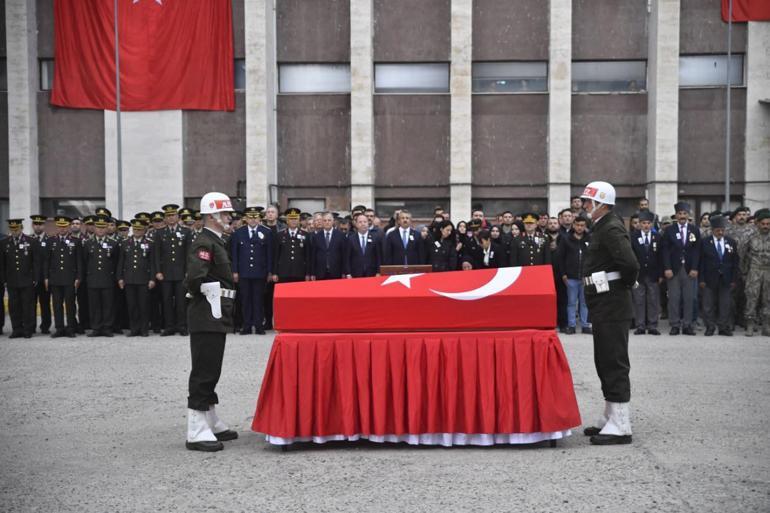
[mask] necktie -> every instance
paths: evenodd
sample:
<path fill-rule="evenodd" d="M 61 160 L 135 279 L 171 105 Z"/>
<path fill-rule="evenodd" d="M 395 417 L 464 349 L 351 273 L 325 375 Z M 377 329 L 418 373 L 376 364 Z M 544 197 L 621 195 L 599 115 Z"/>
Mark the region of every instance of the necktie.
<path fill-rule="evenodd" d="M 366 242 L 366 238 L 365 235 L 360 235 L 360 242 L 362 255 L 365 255 Z"/>
<path fill-rule="evenodd" d="M 489 264 L 489 249 L 486 249 L 484 252 L 484 263 L 487 267 Z"/>
<path fill-rule="evenodd" d="M 408 244 L 408 236 L 407 238 L 408 231 L 403 229 L 402 230 L 402 237 L 403 247 L 406 248 Z"/>
<path fill-rule="evenodd" d="M 250 234 L 249 236 L 250 240 L 253 239 L 254 233 L 254 229 L 251 229 L 249 230 Z"/>
<path fill-rule="evenodd" d="M 325 235 L 326 247 L 328 248 L 330 244 L 330 242 L 331 232 L 327 231 L 326 230 Z"/>
<path fill-rule="evenodd" d="M 723 257 L 723 251 L 722 240 L 720 239 L 721 240 L 717 240 L 717 243 L 718 253 L 721 261 Z"/>
<path fill-rule="evenodd" d="M 644 240 L 645 252 L 648 252 L 649 250 L 649 241 L 648 234 L 645 233 L 644 236 Z"/>
<path fill-rule="evenodd" d="M 683 240 L 681 241 L 683 246 L 685 246 L 686 245 L 685 228 L 682 224 L 680 227 L 681 239 Z"/>

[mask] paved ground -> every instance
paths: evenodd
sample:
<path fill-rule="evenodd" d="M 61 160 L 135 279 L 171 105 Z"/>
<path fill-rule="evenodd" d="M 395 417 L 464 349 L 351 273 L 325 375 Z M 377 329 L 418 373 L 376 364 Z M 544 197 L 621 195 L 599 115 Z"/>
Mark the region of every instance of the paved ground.
<path fill-rule="evenodd" d="M 635 444 L 626 447 L 595 448 L 578 432 L 557 447 L 429 448 L 361 443 L 305 447 L 284 453 L 264 443 L 260 435 L 248 431 L 272 336 L 229 337 L 220 395 L 220 415 L 241 431 L 241 438 L 214 455 L 184 450 L 186 382 L 190 355 L 184 338 L 51 339 L 39 336 L 29 340 L 0 338 L 0 511 L 85 512 L 182 511 L 372 511 L 673 511 L 770 511 L 770 338 L 632 337 L 632 371 Z M 561 336 L 571 364 L 581 412 L 589 420 L 602 407 L 588 335 Z"/>

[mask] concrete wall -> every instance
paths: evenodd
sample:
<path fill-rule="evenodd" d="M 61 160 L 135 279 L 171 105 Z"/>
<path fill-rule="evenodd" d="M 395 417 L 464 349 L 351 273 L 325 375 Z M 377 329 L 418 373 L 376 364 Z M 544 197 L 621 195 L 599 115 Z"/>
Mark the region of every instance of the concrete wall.
<path fill-rule="evenodd" d="M 681 54 L 727 53 L 727 30 L 728 24 L 723 22 L 721 18 L 721 2 L 712 0 L 681 0 L 680 50 Z M 740 53 L 745 52 L 747 23 L 733 23 L 732 46 L 733 52 Z"/>
<path fill-rule="evenodd" d="M 239 59 L 245 58 L 245 41 L 244 18 L 244 4 L 243 0 L 232 0 L 233 31 L 234 41 L 234 58 Z"/>
<path fill-rule="evenodd" d="M 9 194 L 9 149 L 8 145 L 9 141 L 7 135 L 0 138 L 0 198 L 8 198 Z M 0 92 L 0 133 L 4 134 L 8 134 L 8 96 L 6 92 Z"/>
<path fill-rule="evenodd" d="M 277 58 L 278 62 L 346 62 L 350 60 L 350 7 L 349 0 L 281 0 L 276 2 Z"/>
<path fill-rule="evenodd" d="M 448 61 L 450 53 L 450 0 L 372 0 L 374 4 L 374 62 L 394 62 Z"/>
<path fill-rule="evenodd" d="M 642 59 L 647 57 L 647 5 L 645 0 L 574 0 L 572 8 L 573 15 L 572 30 L 573 60 L 625 59 Z"/>
<path fill-rule="evenodd" d="M 473 61 L 514 60 L 548 60 L 548 21 L 548 2 L 541 0 L 474 0 L 473 5 Z"/>

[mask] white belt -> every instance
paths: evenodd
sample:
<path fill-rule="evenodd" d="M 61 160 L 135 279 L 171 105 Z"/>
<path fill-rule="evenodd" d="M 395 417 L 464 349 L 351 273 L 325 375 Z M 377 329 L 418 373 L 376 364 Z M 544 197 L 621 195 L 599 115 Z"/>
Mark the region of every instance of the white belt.
<path fill-rule="evenodd" d="M 620 280 L 621 276 L 620 272 L 615 271 L 617 272 L 608 272 L 607 275 L 607 281 L 613 281 Z M 583 278 L 584 285 L 594 285 L 592 277 L 588 276 Z"/>
<path fill-rule="evenodd" d="M 223 289 L 225 288 L 221 289 L 221 297 L 223 297 L 231 299 L 235 299 L 236 295 L 236 291 L 235 290 L 227 289 Z"/>

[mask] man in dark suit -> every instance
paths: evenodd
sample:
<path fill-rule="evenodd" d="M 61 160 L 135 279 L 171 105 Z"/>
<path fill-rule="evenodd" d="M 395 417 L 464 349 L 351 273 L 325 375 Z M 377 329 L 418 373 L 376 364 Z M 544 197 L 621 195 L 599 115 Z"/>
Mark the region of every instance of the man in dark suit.
<path fill-rule="evenodd" d="M 347 278 L 370 277 L 378 275 L 380 263 L 380 251 L 377 237 L 369 229 L 369 224 L 366 215 L 362 212 L 358 212 L 354 218 L 354 225 L 355 229 L 348 234 L 345 251 L 344 268 L 344 273 Z"/>
<path fill-rule="evenodd" d="M 662 253 L 660 241 L 660 235 L 652 230 L 655 215 L 648 210 L 639 211 L 640 230 L 631 234 L 631 244 L 640 267 L 638 278 L 638 286 L 632 290 L 635 310 L 636 329 L 634 334 L 641 335 L 646 332 L 652 335 L 661 335 L 657 328 L 660 311 L 660 294 L 659 285 L 662 281 L 663 272 L 662 265 Z"/>
<path fill-rule="evenodd" d="M 412 222 L 410 213 L 406 210 L 401 210 L 397 220 L 397 226 L 387 233 L 383 242 L 383 256 L 382 261 L 383 265 L 417 265 L 424 264 L 426 260 L 425 255 L 425 245 L 419 233 L 411 227 Z"/>
<path fill-rule="evenodd" d="M 718 326 L 719 335 L 732 336 L 730 317 L 732 290 L 735 286 L 739 267 L 739 260 L 736 241 L 724 235 L 728 220 L 722 216 L 714 216 L 710 220 L 712 235 L 701 240 L 699 285 L 703 293 L 703 306 L 706 328 L 705 336 L 712 336 Z"/>
<path fill-rule="evenodd" d="M 338 230 L 334 228 L 334 218 L 331 212 L 324 212 L 322 216 L 322 229 L 312 236 L 312 253 L 311 280 L 315 280 L 338 279 L 342 277 L 343 269 L 345 242 L 345 236 Z"/>
<path fill-rule="evenodd" d="M 681 328 L 681 333 L 688 335 L 696 335 L 692 326 L 696 302 L 695 285 L 698 275 L 700 251 L 700 233 L 698 228 L 688 222 L 690 207 L 687 202 L 680 202 L 675 205 L 677 222 L 667 227 L 662 233 L 662 252 L 664 275 L 666 279 L 669 293 L 668 300 L 668 315 L 671 328 L 670 335 L 679 335 Z"/>
<path fill-rule="evenodd" d="M 264 334 L 265 311 L 264 307 L 265 295 L 265 285 L 270 277 L 273 267 L 272 261 L 273 255 L 273 231 L 260 224 L 261 212 L 255 207 L 248 207 L 245 211 L 246 224 L 234 232 L 230 239 L 232 268 L 234 281 L 238 284 L 243 316 L 242 335 L 251 334 L 252 328 L 259 334 Z"/>

